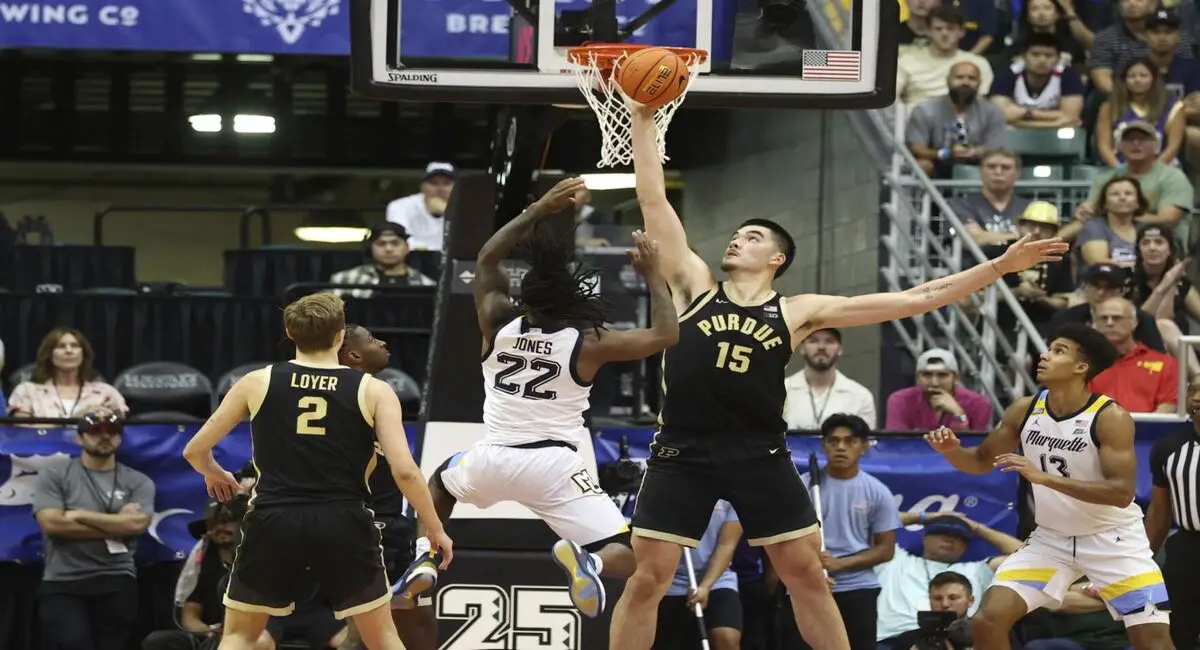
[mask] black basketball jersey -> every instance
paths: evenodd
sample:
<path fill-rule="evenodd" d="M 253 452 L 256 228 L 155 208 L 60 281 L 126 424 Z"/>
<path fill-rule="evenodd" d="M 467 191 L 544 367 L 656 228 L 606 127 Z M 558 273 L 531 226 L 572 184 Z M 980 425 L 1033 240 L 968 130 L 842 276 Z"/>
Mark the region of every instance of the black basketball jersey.
<path fill-rule="evenodd" d="M 785 370 L 792 353 L 789 329 L 785 321 L 781 298 L 777 293 L 761 304 L 750 306 L 734 304 L 719 285 L 696 299 L 680 317 L 680 338 L 677 344 L 666 350 L 663 360 L 663 403 L 659 422 L 665 429 L 701 429 L 730 435 L 747 434 L 781 434 L 787 430 L 783 412 L 786 397 Z"/>
<path fill-rule="evenodd" d="M 359 405 L 367 375 L 345 367 L 315 367 L 288 362 L 271 366 L 268 389 L 261 406 L 251 421 L 253 461 L 260 475 L 250 503 L 254 507 L 342 503 L 367 503 L 370 498 L 368 480 L 376 465 L 375 433 Z"/>

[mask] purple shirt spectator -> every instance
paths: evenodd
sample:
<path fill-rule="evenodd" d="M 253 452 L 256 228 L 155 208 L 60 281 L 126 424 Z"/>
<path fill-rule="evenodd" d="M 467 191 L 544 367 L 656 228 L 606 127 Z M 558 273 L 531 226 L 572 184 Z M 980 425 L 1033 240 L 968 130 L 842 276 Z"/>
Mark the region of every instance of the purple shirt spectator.
<path fill-rule="evenodd" d="M 966 414 L 968 419 L 965 423 L 947 414 L 937 415 L 925 397 L 923 388 L 918 385 L 893 392 L 887 400 L 886 417 L 886 430 L 915 430 L 928 431 L 944 426 L 956 431 L 985 431 L 989 429 L 992 415 L 991 405 L 983 395 L 962 387 L 955 387 L 953 396 Z"/>

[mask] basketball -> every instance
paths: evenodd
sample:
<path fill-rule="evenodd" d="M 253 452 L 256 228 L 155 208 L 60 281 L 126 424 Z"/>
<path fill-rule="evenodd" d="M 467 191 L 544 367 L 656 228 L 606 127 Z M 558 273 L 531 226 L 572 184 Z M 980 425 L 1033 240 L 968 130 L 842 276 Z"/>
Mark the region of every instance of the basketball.
<path fill-rule="evenodd" d="M 615 72 L 617 83 L 627 96 L 636 102 L 651 107 L 660 107 L 676 99 L 685 92 L 690 81 L 690 74 L 687 66 L 682 58 L 665 48 L 652 47 L 636 51 L 628 56 Z"/>

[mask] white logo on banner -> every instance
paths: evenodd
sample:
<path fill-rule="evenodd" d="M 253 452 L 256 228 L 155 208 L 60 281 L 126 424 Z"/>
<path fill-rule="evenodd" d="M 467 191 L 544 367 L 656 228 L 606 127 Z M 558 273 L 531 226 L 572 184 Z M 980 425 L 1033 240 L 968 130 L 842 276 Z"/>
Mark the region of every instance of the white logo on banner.
<path fill-rule="evenodd" d="M 580 614 L 571 603 L 567 589 L 563 587 L 476 585 L 451 584 L 439 589 L 435 614 L 442 620 L 462 621 L 462 625 L 440 646 L 440 650 L 578 650 L 582 643 Z"/>
<path fill-rule="evenodd" d="M 48 456 L 39 455 L 27 456 L 10 455 L 11 468 L 10 475 L 6 481 L 0 485 L 0 506 L 20 506 L 32 504 L 35 485 L 38 473 L 47 466 L 61 462 L 61 459 L 68 458 L 68 454 L 58 452 Z"/>
<path fill-rule="evenodd" d="M 275 28 L 284 42 L 290 45 L 297 43 L 308 27 L 319 27 L 324 20 L 339 13 L 341 0 L 243 0 L 245 12 L 251 14 L 258 19 L 263 26 Z"/>

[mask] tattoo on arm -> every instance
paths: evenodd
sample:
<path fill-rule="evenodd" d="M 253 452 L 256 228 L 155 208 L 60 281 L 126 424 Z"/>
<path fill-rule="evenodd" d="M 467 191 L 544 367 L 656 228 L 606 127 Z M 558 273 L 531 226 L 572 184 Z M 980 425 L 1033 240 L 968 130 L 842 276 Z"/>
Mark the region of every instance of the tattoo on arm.
<path fill-rule="evenodd" d="M 953 288 L 955 282 L 947 280 L 946 281 L 922 288 L 922 292 L 925 298 L 931 299 L 937 295 Z"/>

